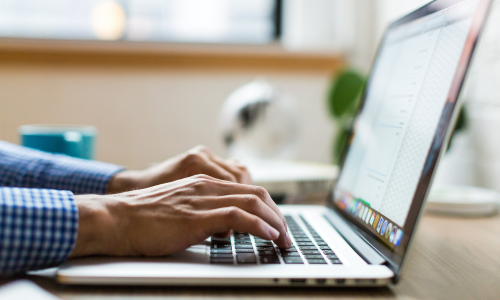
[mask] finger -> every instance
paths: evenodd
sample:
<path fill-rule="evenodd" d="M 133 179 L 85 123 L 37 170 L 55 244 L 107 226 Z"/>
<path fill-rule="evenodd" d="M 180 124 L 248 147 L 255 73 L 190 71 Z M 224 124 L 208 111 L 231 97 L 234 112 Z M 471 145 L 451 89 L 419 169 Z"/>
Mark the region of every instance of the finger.
<path fill-rule="evenodd" d="M 258 237 L 268 240 L 275 240 L 279 237 L 279 232 L 260 218 L 236 207 L 227 207 L 206 211 L 202 220 L 202 225 L 204 229 L 208 231 L 208 235 L 212 235 L 218 233 L 230 230 L 234 230 L 242 232 L 246 232 Z"/>
<path fill-rule="evenodd" d="M 202 201 L 198 202 L 197 208 L 208 209 L 215 209 L 234 206 L 254 215 L 260 218 L 280 232 L 280 236 L 284 232 L 286 236 L 286 229 L 279 216 L 257 196 L 252 194 L 246 195 L 232 195 L 216 197 L 206 198 Z M 276 243 L 281 247 L 287 247 L 290 246 L 282 241 L 284 240 L 277 240 Z"/>
<path fill-rule="evenodd" d="M 211 178 L 199 179 L 208 184 L 199 185 L 203 190 L 204 195 L 222 196 L 226 195 L 249 194 L 257 195 L 265 204 L 271 208 L 280 219 L 283 226 L 278 228 L 280 233 L 280 236 L 276 243 L 282 245 L 291 245 L 291 240 L 287 231 L 286 221 L 284 217 L 275 202 L 271 198 L 268 192 L 264 188 L 256 186 L 246 185 L 223 181 Z"/>
<path fill-rule="evenodd" d="M 222 167 L 213 161 L 205 155 L 200 155 L 200 162 L 196 165 L 198 173 L 205 174 L 218 179 L 228 181 L 237 182 L 237 178 L 233 174 Z"/>
<path fill-rule="evenodd" d="M 204 146 L 198 146 L 192 150 L 205 155 L 211 160 L 232 174 L 237 178 L 237 182 L 245 184 L 251 184 L 251 178 L 249 173 L 245 166 L 242 165 L 235 160 L 225 160 L 221 158 L 214 153 L 208 148 Z"/>
<path fill-rule="evenodd" d="M 252 182 L 251 177 L 246 167 L 239 165 L 237 165 L 229 161 L 227 161 L 219 157 L 214 155 L 215 156 L 209 157 L 209 158 L 221 167 L 232 174 L 236 177 L 238 183 L 247 184 L 251 184 Z"/>

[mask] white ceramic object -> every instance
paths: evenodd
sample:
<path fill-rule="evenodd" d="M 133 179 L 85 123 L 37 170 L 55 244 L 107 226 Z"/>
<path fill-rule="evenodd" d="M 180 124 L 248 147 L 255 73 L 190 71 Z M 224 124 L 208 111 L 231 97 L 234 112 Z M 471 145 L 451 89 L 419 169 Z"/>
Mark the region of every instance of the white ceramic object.
<path fill-rule="evenodd" d="M 496 191 L 488 189 L 470 186 L 450 185 L 432 188 L 426 206 L 426 210 L 433 213 L 454 215 L 467 216 L 482 216 L 493 215 L 498 212 L 499 204 L 499 195 Z"/>

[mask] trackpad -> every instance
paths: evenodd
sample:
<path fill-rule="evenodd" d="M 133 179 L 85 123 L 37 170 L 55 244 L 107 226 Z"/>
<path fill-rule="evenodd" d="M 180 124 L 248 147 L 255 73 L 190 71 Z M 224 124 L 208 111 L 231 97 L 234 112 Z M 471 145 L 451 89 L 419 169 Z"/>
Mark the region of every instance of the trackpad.
<path fill-rule="evenodd" d="M 163 259 L 168 262 L 183 263 L 208 263 L 208 254 L 209 248 L 204 245 L 196 245 L 190 247 L 187 249 L 166 257 Z"/>
<path fill-rule="evenodd" d="M 192 264 L 209 263 L 209 255 L 210 247 L 204 244 L 200 244 L 192 246 L 187 249 L 168 256 L 160 257 L 116 257 L 106 256 L 77 258 L 68 260 L 67 262 L 63 264 L 63 268 L 73 266 L 87 266 L 104 265 L 126 263 L 190 263 Z"/>

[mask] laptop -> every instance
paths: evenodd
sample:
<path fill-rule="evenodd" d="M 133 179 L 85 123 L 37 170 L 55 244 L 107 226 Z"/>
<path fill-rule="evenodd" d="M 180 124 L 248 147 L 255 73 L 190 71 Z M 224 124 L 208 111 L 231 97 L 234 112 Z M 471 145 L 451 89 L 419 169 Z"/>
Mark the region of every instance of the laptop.
<path fill-rule="evenodd" d="M 293 243 L 290 249 L 280 249 L 273 243 L 242 232 L 235 232 L 227 239 L 211 239 L 168 257 L 154 258 L 126 258 L 92 257 L 68 260 L 57 272 L 57 280 L 64 284 L 151 285 L 286 286 L 290 285 L 313 286 L 382 286 L 397 282 L 404 266 L 440 156 L 445 148 L 459 110 L 458 97 L 479 35 L 489 10 L 491 0 L 436 0 L 392 23 L 388 28 L 381 43 L 364 92 L 361 106 L 353 123 L 353 132 L 340 171 L 338 180 L 329 193 L 328 206 L 305 206 L 285 205 L 280 207 L 287 220 Z"/>

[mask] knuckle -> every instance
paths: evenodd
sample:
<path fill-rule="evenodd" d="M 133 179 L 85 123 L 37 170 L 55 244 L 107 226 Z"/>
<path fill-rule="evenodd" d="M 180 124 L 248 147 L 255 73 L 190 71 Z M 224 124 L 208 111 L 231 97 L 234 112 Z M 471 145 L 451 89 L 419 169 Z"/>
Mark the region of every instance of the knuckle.
<path fill-rule="evenodd" d="M 242 166 L 238 166 L 238 170 L 239 169 L 241 173 L 248 173 L 248 170 L 246 166 L 240 165 Z"/>
<path fill-rule="evenodd" d="M 247 206 L 251 208 L 255 208 L 259 206 L 261 201 L 261 199 L 255 195 L 246 195 L 244 200 Z"/>
<path fill-rule="evenodd" d="M 236 182 L 236 177 L 234 175 L 228 174 L 223 176 L 225 178 L 221 178 L 227 181 Z"/>
<path fill-rule="evenodd" d="M 287 229 L 287 223 L 285 218 L 283 217 L 281 217 L 281 220 L 285 230 Z"/>
<path fill-rule="evenodd" d="M 235 207 L 228 207 L 226 210 L 226 220 L 230 222 L 236 222 L 240 219 L 241 215 L 241 211 L 239 208 Z"/>
<path fill-rule="evenodd" d="M 207 182 L 211 180 L 212 179 L 214 179 L 210 176 L 205 174 L 196 174 L 198 175 L 194 175 L 193 178 L 197 179 L 197 181 L 206 183 Z"/>
<path fill-rule="evenodd" d="M 192 151 L 197 152 L 204 152 L 209 151 L 209 148 L 207 146 L 203 145 L 198 145 L 192 149 L 194 150 Z"/>
<path fill-rule="evenodd" d="M 189 164 L 190 163 L 198 163 L 202 158 L 200 154 L 196 152 L 189 152 L 191 153 L 187 153 L 184 158 L 184 162 Z"/>
<path fill-rule="evenodd" d="M 262 226 L 263 225 L 261 220 L 257 217 L 251 217 L 249 221 L 253 229 L 254 228 L 258 228 Z"/>
<path fill-rule="evenodd" d="M 203 189 L 210 185 L 212 183 L 211 179 L 212 179 L 210 176 L 202 174 L 201 174 L 193 176 L 194 180 L 195 179 L 192 184 L 193 188 L 196 189 Z"/>
<path fill-rule="evenodd" d="M 263 199 L 269 197 L 269 195 L 266 189 L 260 186 L 255 186 L 254 189 L 255 194 L 260 198 Z"/>

